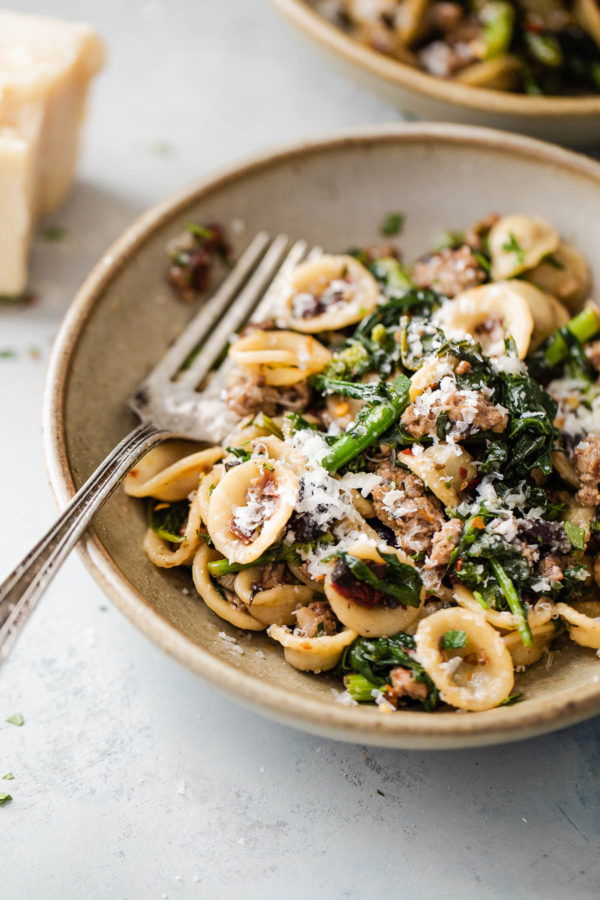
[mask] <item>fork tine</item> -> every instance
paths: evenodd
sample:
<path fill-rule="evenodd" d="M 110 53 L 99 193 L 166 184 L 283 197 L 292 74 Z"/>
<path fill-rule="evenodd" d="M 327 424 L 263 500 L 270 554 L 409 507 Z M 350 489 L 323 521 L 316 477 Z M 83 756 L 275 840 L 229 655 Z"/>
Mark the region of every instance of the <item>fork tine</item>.
<path fill-rule="evenodd" d="M 237 294 L 253 270 L 268 244 L 270 239 L 268 233 L 263 231 L 258 233 L 244 251 L 233 269 L 217 291 L 202 307 L 195 317 L 154 367 L 146 380 L 147 384 L 157 380 L 162 380 L 173 377 L 183 364 L 186 359 L 202 339 L 214 326 L 229 303 Z"/>
<path fill-rule="evenodd" d="M 183 388 L 196 388 L 205 377 L 226 346 L 230 338 L 250 316 L 265 290 L 278 271 L 289 240 L 287 235 L 281 234 L 276 237 L 256 270 L 232 305 L 209 336 L 198 355 L 189 368 L 182 372 L 176 383 Z"/>
<path fill-rule="evenodd" d="M 298 240 L 293 244 L 288 253 L 279 270 L 253 314 L 253 320 L 257 322 L 261 322 L 273 315 L 275 311 L 274 305 L 279 298 L 281 293 L 281 289 L 289 278 L 294 269 L 305 257 L 308 245 L 306 241 L 302 240 Z"/>

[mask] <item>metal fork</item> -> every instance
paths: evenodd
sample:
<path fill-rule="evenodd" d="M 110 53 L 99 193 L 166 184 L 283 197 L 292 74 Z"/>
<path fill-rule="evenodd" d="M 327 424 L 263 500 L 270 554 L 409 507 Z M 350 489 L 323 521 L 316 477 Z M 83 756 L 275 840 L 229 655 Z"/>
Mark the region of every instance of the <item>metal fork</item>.
<path fill-rule="evenodd" d="M 248 320 L 261 321 L 271 313 L 281 285 L 295 266 L 307 256 L 312 258 L 322 252 L 316 247 L 308 254 L 307 242 L 300 240 L 291 245 L 287 236 L 282 233 L 273 238 L 261 231 L 245 249 L 231 273 L 160 360 L 127 403 L 140 419 L 140 424 L 124 438 L 81 487 L 52 527 L 0 585 L 0 664 L 6 659 L 14 643 L 60 565 L 91 523 L 92 518 L 142 456 L 158 443 L 173 437 L 215 442 L 215 428 L 202 421 L 202 406 L 218 397 L 214 389 L 198 390 L 225 350 L 233 334 Z"/>

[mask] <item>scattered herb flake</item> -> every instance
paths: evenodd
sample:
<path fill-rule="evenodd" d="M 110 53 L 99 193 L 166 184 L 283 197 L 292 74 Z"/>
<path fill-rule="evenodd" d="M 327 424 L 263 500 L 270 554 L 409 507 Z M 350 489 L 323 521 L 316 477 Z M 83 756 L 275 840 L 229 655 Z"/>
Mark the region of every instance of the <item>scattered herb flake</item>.
<path fill-rule="evenodd" d="M 385 794 L 379 789 L 377 789 L 377 794 L 380 796 L 385 796 Z"/>
<path fill-rule="evenodd" d="M 515 693 L 517 694 L 512 694 L 498 704 L 497 705 L 498 707 L 503 706 L 508 706 L 513 705 L 519 702 L 523 699 L 524 695 L 523 693 Z"/>
<path fill-rule="evenodd" d="M 41 235 L 44 240 L 51 242 L 58 242 L 63 240 L 68 234 L 68 232 L 66 228 L 60 225 L 52 224 L 42 228 Z"/>
<path fill-rule="evenodd" d="M 5 721 L 10 724 L 12 724 L 19 727 L 23 726 L 25 720 L 21 713 L 17 713 L 8 717 Z"/>
<path fill-rule="evenodd" d="M 514 234 L 510 231 L 509 235 L 509 239 L 506 243 L 502 245 L 502 249 L 508 253 L 514 253 L 519 265 L 523 265 L 525 261 L 525 252 L 521 245 L 518 242 Z"/>
<path fill-rule="evenodd" d="M 572 546 L 578 550 L 585 550 L 585 530 L 581 527 L 572 522 L 568 521 L 564 523 L 564 527 Z"/>
<path fill-rule="evenodd" d="M 2 805 L 8 802 L 12 801 L 12 797 L 10 794 L 4 793 L 0 793 L 0 805 Z"/>
<path fill-rule="evenodd" d="M 449 630 L 443 635 L 442 642 L 442 649 L 457 649 L 464 648 L 468 642 L 467 633 L 463 630 Z"/>
<path fill-rule="evenodd" d="M 2 775 L 3 780 L 14 780 L 15 777 L 13 773 L 12 772 L 8 772 L 8 773 L 3 776 Z"/>
<path fill-rule="evenodd" d="M 400 233 L 404 227 L 405 215 L 400 212 L 390 212 L 384 219 L 380 226 L 380 233 L 384 236 L 391 237 Z"/>
<path fill-rule="evenodd" d="M 1 349 L 0 352 L 0 359 L 6 359 L 13 358 L 16 356 L 16 352 L 14 350 L 10 349 Z"/>

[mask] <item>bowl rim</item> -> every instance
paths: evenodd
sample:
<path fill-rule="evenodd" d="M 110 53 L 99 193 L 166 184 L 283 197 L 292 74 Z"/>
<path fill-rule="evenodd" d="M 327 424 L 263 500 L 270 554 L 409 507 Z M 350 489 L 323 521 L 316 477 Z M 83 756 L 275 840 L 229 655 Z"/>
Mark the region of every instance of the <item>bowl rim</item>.
<path fill-rule="evenodd" d="M 85 565 L 122 613 L 160 648 L 238 702 L 293 727 L 341 740 L 406 749 L 443 749 L 501 743 L 521 739 L 562 728 L 600 712 L 600 684 L 567 689 L 530 707 L 527 703 L 461 716 L 449 711 L 428 715 L 404 710 L 400 715 L 382 715 L 376 710 L 351 707 L 307 695 L 289 694 L 285 689 L 248 674 L 195 643 L 151 606 L 114 562 L 92 528 L 78 545 Z M 600 163 L 573 152 L 537 140 L 492 129 L 462 125 L 430 123 L 396 123 L 380 126 L 365 126 L 260 152 L 221 168 L 164 199 L 137 218 L 105 252 L 81 286 L 68 309 L 53 346 L 47 370 L 42 419 L 43 444 L 49 480 L 58 506 L 63 509 L 76 491 L 68 459 L 65 405 L 73 358 L 81 336 L 99 298 L 117 274 L 153 234 L 185 211 L 186 207 L 219 190 L 224 185 L 283 162 L 353 146 L 402 145 L 435 141 L 496 151 L 564 169 L 594 181 L 600 189 Z"/>
<path fill-rule="evenodd" d="M 303 0 L 269 0 L 272 4 L 296 26 L 326 48 L 350 63 L 387 82 L 426 96 L 433 100 L 472 110 L 499 115 L 510 115 L 520 118 L 541 118 L 557 120 L 566 117 L 582 119 L 600 114 L 600 94 L 579 97 L 547 96 L 538 97 L 471 86 L 434 76 L 384 54 L 361 43 L 330 22 Z"/>

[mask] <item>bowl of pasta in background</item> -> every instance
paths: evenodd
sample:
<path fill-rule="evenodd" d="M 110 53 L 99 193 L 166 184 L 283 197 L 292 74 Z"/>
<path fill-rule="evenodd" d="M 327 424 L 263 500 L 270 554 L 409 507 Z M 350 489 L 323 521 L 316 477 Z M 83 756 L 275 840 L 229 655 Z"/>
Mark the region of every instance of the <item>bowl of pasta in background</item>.
<path fill-rule="evenodd" d="M 192 222 L 220 222 L 226 229 L 237 254 L 260 229 L 288 234 L 335 252 L 377 242 L 381 221 L 390 210 L 402 210 L 406 222 L 399 241 L 406 258 L 414 258 L 449 229 L 460 229 L 492 212 L 526 213 L 547 219 L 589 259 L 595 284 L 600 285 L 600 259 L 596 239 L 600 210 L 600 164 L 567 151 L 520 136 L 464 126 L 413 123 L 365 128 L 262 155 L 225 169 L 159 204 L 136 221 L 98 263 L 75 298 L 57 337 L 49 368 L 44 413 L 44 437 L 51 484 L 61 507 L 135 423 L 125 404 L 128 397 L 198 308 L 177 298 L 165 277 L 168 245 Z M 187 570 L 155 568 L 142 547 L 147 521 L 143 506 L 119 489 L 100 512 L 80 548 L 87 567 L 121 611 L 157 645 L 233 699 L 289 725 L 337 739 L 405 748 L 443 748 L 488 744 L 519 739 L 563 727 L 600 711 L 600 663 L 594 651 L 567 643 L 548 667 L 542 660 L 518 677 L 515 689 L 525 695 L 520 703 L 472 713 L 403 711 L 385 715 L 375 706 L 347 706 L 335 701 L 342 686 L 333 676 L 304 674 L 285 663 L 281 647 L 263 634 L 242 632 L 216 616 L 197 596 Z"/>
<path fill-rule="evenodd" d="M 344 73 L 407 113 L 429 120 L 474 124 L 514 131 L 572 147 L 591 147 L 600 145 L 600 95 L 578 96 L 543 96 L 513 93 L 507 90 L 492 89 L 432 75 L 414 65 L 374 49 L 343 30 L 319 12 L 315 0 L 271 0 L 273 4 L 301 32 L 307 37 Z"/>

